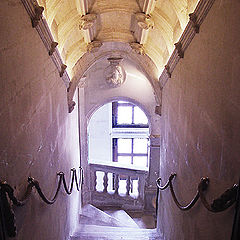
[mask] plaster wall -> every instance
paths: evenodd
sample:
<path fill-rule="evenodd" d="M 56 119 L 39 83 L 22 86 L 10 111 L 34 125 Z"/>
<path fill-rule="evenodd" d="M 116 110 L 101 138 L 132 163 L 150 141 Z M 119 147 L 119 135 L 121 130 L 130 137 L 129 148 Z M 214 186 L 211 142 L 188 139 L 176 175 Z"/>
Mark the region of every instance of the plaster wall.
<path fill-rule="evenodd" d="M 176 172 L 177 176 L 173 183 L 177 197 L 182 204 L 188 204 L 195 194 L 201 177 L 209 176 L 210 180 L 210 185 L 207 191 L 207 197 L 210 202 L 219 196 L 228 188 L 239 180 L 240 152 L 240 83 L 239 79 L 240 73 L 239 65 L 240 61 L 240 33 L 239 29 L 240 19 L 240 1 L 216 0 L 200 29 L 200 33 L 196 35 L 186 52 L 184 58 L 180 60 L 174 72 L 163 89 L 163 110 L 161 119 L 160 162 L 160 175 L 165 183 L 172 172 Z M 158 226 L 166 240 L 173 239 L 195 239 L 199 240 L 208 239 L 214 239 L 223 240 L 230 239 L 234 214 L 234 206 L 222 213 L 211 213 L 199 202 L 189 211 L 183 212 L 175 206 L 169 189 L 160 193 L 160 197 L 158 217 Z"/>
<path fill-rule="evenodd" d="M 66 88 L 48 54 L 36 30 L 32 28 L 30 20 L 20 0 L 13 0 L 9 1 L 3 0 L 0 4 L 0 121 L 1 130 L 0 141 L 0 179 L 6 181 L 15 188 L 16 195 L 20 196 L 26 188 L 28 175 L 38 180 L 45 195 L 50 198 L 55 194 L 57 179 L 56 172 L 61 171 L 65 172 L 68 181 L 71 167 L 79 168 L 78 122 L 77 107 L 72 113 L 68 115 Z M 78 199 L 79 193 L 75 192 L 70 197 L 61 190 L 57 201 L 52 205 L 47 205 L 41 200 L 36 191 L 32 193 L 30 199 L 24 207 L 14 207 L 18 232 L 16 240 L 66 240 L 77 221 Z"/>
<path fill-rule="evenodd" d="M 105 104 L 105 105 L 98 109 L 92 116 L 89 122 L 88 129 L 88 161 L 96 163 L 103 162 L 111 162 L 112 160 L 112 144 L 110 136 L 111 136 L 112 128 L 112 108 L 111 110 L 112 105 L 110 104 Z"/>

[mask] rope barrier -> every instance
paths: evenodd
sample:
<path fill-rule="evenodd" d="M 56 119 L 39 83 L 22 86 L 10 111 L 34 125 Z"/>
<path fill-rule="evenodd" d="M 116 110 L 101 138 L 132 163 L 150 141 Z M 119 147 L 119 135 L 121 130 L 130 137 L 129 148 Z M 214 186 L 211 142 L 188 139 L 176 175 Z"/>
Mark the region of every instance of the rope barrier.
<path fill-rule="evenodd" d="M 75 168 L 71 168 L 71 182 L 68 188 L 67 186 L 65 176 L 63 171 L 57 173 L 58 178 L 58 182 L 56 191 L 52 199 L 50 200 L 46 197 L 42 190 L 38 181 L 31 177 L 28 177 L 28 183 L 26 191 L 22 199 L 18 199 L 14 194 L 14 189 L 8 184 L 4 181 L 0 181 L 0 209 L 1 231 L 1 237 L 5 240 L 7 235 L 9 237 L 16 237 L 16 231 L 15 218 L 13 210 L 9 200 L 11 201 L 13 205 L 18 206 L 24 206 L 29 198 L 31 194 L 33 187 L 35 187 L 40 197 L 45 203 L 50 205 L 55 203 L 61 188 L 62 182 L 65 191 L 69 196 L 72 192 L 74 183 L 75 181 L 77 192 L 83 183 L 83 170 L 80 166 L 80 181 L 78 182 L 77 174 Z"/>
<path fill-rule="evenodd" d="M 172 197 L 176 205 L 180 210 L 185 211 L 190 210 L 196 203 L 199 199 L 200 199 L 203 205 L 207 210 L 215 213 L 224 211 L 225 210 L 232 206 L 236 201 L 238 188 L 239 188 L 239 185 L 235 184 L 229 189 L 226 190 L 220 197 L 216 199 L 210 204 L 207 201 L 204 193 L 207 189 L 210 181 L 208 177 L 204 178 L 201 178 L 200 182 L 198 186 L 197 192 L 194 197 L 190 202 L 190 203 L 185 206 L 181 205 L 178 200 L 174 191 L 172 181 L 176 176 L 175 172 L 171 174 L 167 182 L 164 186 L 160 186 L 161 178 L 158 178 L 156 181 L 157 188 L 156 207 L 156 215 L 158 211 L 159 190 L 166 190 L 169 186 L 171 193 Z"/>

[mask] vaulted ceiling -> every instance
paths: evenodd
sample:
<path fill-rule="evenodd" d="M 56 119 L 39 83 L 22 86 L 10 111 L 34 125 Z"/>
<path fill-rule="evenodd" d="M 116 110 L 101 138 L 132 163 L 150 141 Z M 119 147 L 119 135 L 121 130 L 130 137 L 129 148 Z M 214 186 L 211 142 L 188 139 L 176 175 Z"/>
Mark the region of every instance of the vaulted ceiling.
<path fill-rule="evenodd" d="M 188 22 L 190 13 L 193 12 L 199 0 L 38 0 L 39 5 L 44 7 L 44 14 L 55 41 L 58 42 L 58 50 L 67 67 L 69 75 L 73 78 L 76 71 L 77 65 L 82 65 L 81 61 L 84 61 L 85 55 L 94 55 L 99 51 L 102 53 L 107 52 L 111 53 L 118 50 L 124 52 L 125 58 L 129 53 L 129 57 L 133 56 L 133 60 L 140 56 L 143 67 L 146 58 L 146 67 L 148 68 L 150 64 L 154 66 L 156 78 L 160 75 L 166 63 L 174 49 L 174 45 L 178 40 Z"/>

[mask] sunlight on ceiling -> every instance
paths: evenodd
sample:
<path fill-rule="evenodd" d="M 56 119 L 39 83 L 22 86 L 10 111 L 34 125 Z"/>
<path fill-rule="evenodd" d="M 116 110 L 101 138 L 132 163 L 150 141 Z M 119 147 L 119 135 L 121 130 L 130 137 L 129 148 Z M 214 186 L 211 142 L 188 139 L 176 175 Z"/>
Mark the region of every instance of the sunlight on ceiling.
<path fill-rule="evenodd" d="M 63 60 L 67 66 L 67 70 L 70 76 L 73 77 L 73 66 L 87 53 L 93 53 L 104 47 L 104 43 L 111 42 L 117 42 L 126 44 L 126 50 L 130 45 L 130 50 L 137 54 L 143 55 L 150 59 L 155 65 L 158 71 L 158 78 L 161 73 L 170 56 L 174 49 L 174 45 L 179 39 L 189 20 L 189 14 L 193 12 L 199 0 L 38 0 L 39 5 L 44 7 L 44 15 L 51 31 L 55 41 L 58 42 L 58 49 Z"/>

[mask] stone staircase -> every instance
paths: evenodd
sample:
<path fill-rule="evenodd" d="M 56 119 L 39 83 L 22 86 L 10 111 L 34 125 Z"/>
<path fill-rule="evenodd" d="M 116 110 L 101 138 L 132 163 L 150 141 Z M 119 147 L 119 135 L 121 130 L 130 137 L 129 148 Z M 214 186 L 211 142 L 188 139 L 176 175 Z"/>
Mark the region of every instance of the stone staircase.
<path fill-rule="evenodd" d="M 151 223 L 153 228 L 151 229 L 144 228 L 145 224 L 139 217 L 132 217 L 127 213 L 123 210 L 109 210 L 103 211 L 89 204 L 83 207 L 82 212 L 80 216 L 80 224 L 76 230 L 72 235 L 70 239 L 73 240 L 83 240 L 87 239 L 102 240 L 116 240 L 120 239 L 133 240 L 139 239 L 148 240 L 160 240 L 162 239 L 157 231 Z M 149 226 L 150 219 L 145 219 Z"/>

